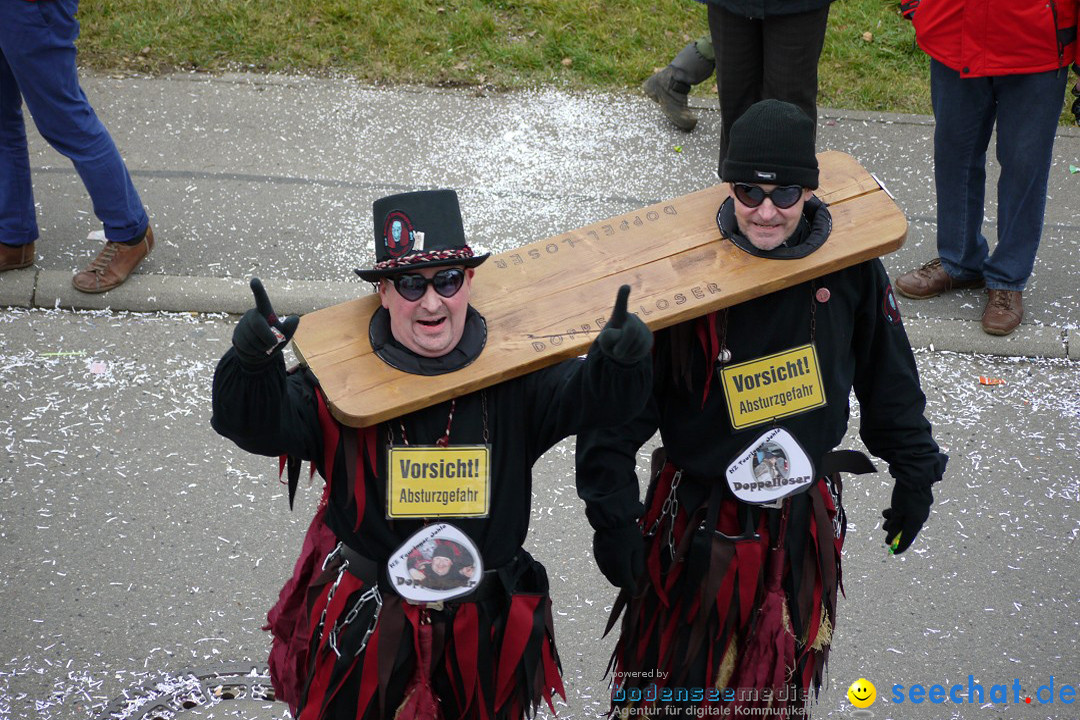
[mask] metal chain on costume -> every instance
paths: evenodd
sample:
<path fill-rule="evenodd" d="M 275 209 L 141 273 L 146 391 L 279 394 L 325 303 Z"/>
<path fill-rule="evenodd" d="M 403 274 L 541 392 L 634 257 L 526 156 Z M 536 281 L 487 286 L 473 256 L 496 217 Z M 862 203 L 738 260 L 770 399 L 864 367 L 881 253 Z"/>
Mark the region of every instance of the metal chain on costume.
<path fill-rule="evenodd" d="M 324 559 L 321 569 L 325 571 L 330 563 L 340 554 L 343 548 L 343 542 L 339 541 L 335 547 Z"/>
<path fill-rule="evenodd" d="M 719 311 L 720 325 L 719 350 L 717 357 L 717 361 L 720 365 L 724 365 L 731 361 L 732 355 L 726 345 L 728 325 L 728 307 Z"/>
<path fill-rule="evenodd" d="M 488 415 L 486 397 L 486 390 L 481 390 L 482 411 L 483 433 L 483 440 L 485 445 L 489 444 Z"/>
<path fill-rule="evenodd" d="M 443 436 L 435 442 L 437 446 L 445 448 L 449 445 L 450 431 L 456 408 L 456 398 L 452 400 L 448 416 L 447 426 Z"/>
<path fill-rule="evenodd" d="M 842 489 L 842 482 L 838 473 L 825 477 L 827 487 L 835 509 L 835 513 L 833 519 L 833 524 L 834 540 L 843 537 L 843 529 L 846 522 L 846 514 L 841 501 Z"/>
<path fill-rule="evenodd" d="M 717 312 L 718 343 L 719 348 L 716 360 L 721 367 L 731 361 L 732 355 L 726 344 L 728 325 L 728 307 Z M 810 343 L 814 343 L 816 339 L 816 310 L 818 302 L 817 295 L 817 279 L 811 281 Z M 828 293 L 827 289 L 823 292 Z"/>
<path fill-rule="evenodd" d="M 328 593 L 326 601 L 319 620 L 312 634 L 313 637 L 319 635 L 325 623 L 328 608 L 344 575 L 348 562 L 344 559 L 337 576 Z M 343 547 L 343 543 L 339 541 L 334 550 L 330 552 L 324 560 L 321 568 L 325 571 L 330 563 L 339 555 Z"/>
<path fill-rule="evenodd" d="M 647 535 L 651 537 L 657 533 L 665 517 L 670 516 L 670 520 L 668 528 L 668 547 L 673 557 L 675 553 L 675 545 L 674 532 L 675 520 L 679 507 L 679 503 L 676 492 L 680 484 L 683 470 L 679 469 L 674 474 L 669 492 L 663 503 L 660 513 Z"/>
<path fill-rule="evenodd" d="M 446 428 L 443 436 L 436 441 L 435 445 L 445 448 L 449 446 L 450 433 L 456 409 L 456 397 L 451 402 Z M 486 445 L 489 441 L 488 415 L 485 391 L 481 391 L 483 430 L 483 440 Z M 404 424 L 403 419 L 398 419 L 404 445 L 410 445 L 407 436 Z M 387 424 L 388 443 L 391 447 L 394 443 L 393 440 L 392 428 Z"/>
<path fill-rule="evenodd" d="M 436 446 L 446 448 L 449 444 L 450 431 L 456 407 L 456 398 L 451 401 L 451 405 L 448 416 L 447 425 L 443 436 L 435 442 Z M 403 420 L 403 418 L 399 418 L 399 423 L 403 442 L 406 446 L 410 445 L 407 436 Z M 388 425 L 388 431 L 389 443 L 392 447 L 393 443 L 392 432 Z"/>
<path fill-rule="evenodd" d="M 337 656 L 342 657 L 337 645 L 338 634 L 354 621 L 362 608 L 371 601 L 375 601 L 375 610 L 371 621 L 353 657 L 357 657 L 365 649 L 371 636 L 375 631 L 383 603 L 377 585 L 373 585 L 358 598 L 342 622 L 336 623 L 328 635 L 328 643 Z"/>
<path fill-rule="evenodd" d="M 365 649 L 368 642 L 375 629 L 383 604 L 377 585 L 373 585 L 362 594 L 353 605 L 343 622 L 335 623 L 328 636 L 329 645 L 338 657 L 342 656 L 337 646 L 338 634 L 354 620 L 362 607 L 372 600 L 376 603 L 375 613 L 355 654 L 357 655 Z M 328 591 L 325 603 L 318 622 L 312 633 L 313 637 L 320 635 L 325 623 L 329 607 L 335 595 L 349 565 L 349 561 L 343 558 L 342 563 L 338 570 L 338 575 Z M 322 566 L 323 571 L 342 553 L 343 543 L 339 542 L 323 561 Z"/>

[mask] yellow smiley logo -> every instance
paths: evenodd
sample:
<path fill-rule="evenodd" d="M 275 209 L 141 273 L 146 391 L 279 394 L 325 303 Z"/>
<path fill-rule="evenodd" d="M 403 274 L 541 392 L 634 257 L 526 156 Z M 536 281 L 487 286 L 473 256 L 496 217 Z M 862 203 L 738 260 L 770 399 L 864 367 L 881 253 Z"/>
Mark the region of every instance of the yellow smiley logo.
<path fill-rule="evenodd" d="M 847 694 L 848 698 L 853 705 L 858 708 L 863 709 L 870 707 L 876 699 L 876 688 L 872 683 L 864 678 L 860 678 L 849 687 Z"/>

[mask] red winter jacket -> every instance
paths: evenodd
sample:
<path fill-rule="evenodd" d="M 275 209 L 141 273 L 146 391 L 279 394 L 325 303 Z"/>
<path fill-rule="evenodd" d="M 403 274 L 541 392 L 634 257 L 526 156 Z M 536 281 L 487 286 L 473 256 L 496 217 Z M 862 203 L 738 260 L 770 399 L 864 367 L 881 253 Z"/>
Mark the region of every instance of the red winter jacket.
<path fill-rule="evenodd" d="M 1076 53 L 1079 0 L 922 0 L 914 4 L 909 0 L 904 6 L 915 5 L 913 20 L 918 44 L 928 55 L 966 77 L 980 77 L 1032 73 L 1053 70 L 1073 63 Z"/>

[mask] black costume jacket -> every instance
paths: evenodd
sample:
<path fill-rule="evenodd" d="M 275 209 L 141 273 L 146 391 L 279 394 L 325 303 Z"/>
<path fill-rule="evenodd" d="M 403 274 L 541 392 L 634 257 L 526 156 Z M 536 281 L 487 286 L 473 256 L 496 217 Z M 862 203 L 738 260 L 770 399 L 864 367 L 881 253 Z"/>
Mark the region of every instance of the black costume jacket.
<path fill-rule="evenodd" d="M 590 429 L 578 438 L 578 475 L 588 479 L 596 496 L 585 490 L 584 498 L 604 497 L 604 508 L 592 501 L 590 512 L 609 516 L 609 524 L 634 517 L 636 510 L 636 450 L 659 429 L 668 460 L 693 478 L 720 479 L 731 460 L 757 436 L 765 426 L 732 431 L 714 352 L 705 348 L 722 343 L 731 353 L 730 365 L 780 352 L 810 342 L 813 333 L 827 398 L 826 407 L 776 421 L 801 441 L 817 468 L 823 455 L 840 445 L 850 420 L 849 396 L 852 388 L 859 403 L 859 433 L 870 452 L 885 460 L 898 483 L 921 488 L 939 480 L 945 464 L 924 415 L 925 401 L 913 355 L 884 266 L 874 259 L 656 333 L 653 394 L 645 410 L 631 422 L 617 428 Z M 689 353 L 689 378 L 681 375 L 686 364 L 679 353 Z M 815 297 L 821 288 L 829 292 L 824 303 Z"/>
<path fill-rule="evenodd" d="M 518 717 L 534 711 L 541 698 L 551 702 L 551 690 L 560 691 L 544 568 L 522 549 L 530 519 L 532 464 L 556 442 L 591 425 L 613 424 L 638 413 L 647 395 L 651 372 L 650 358 L 629 366 L 610 359 L 594 343 L 586 359 L 573 359 L 456 399 L 449 444 L 491 444 L 491 501 L 489 517 L 448 519 L 470 537 L 481 552 L 486 575 L 498 572 L 505 592 L 480 600 L 447 603 L 446 610 L 431 613 L 436 630 L 431 673 L 438 696 L 453 709 L 445 717 Z M 379 585 L 385 585 L 385 561 L 424 521 L 387 519 L 386 478 L 386 445 L 433 445 L 446 431 L 451 402 L 444 402 L 365 429 L 349 428 L 332 419 L 315 377 L 307 369 L 287 374 L 280 352 L 259 368 L 246 367 L 231 348 L 220 362 L 214 377 L 212 426 L 250 453 L 308 459 L 328 483 L 325 522 L 336 538 L 379 568 Z M 407 694 L 418 663 L 413 647 L 414 630 L 420 625 L 416 608 L 383 587 L 381 614 L 365 607 L 337 641 L 339 647 L 364 648 L 364 628 L 380 627 L 370 640 L 380 651 L 334 656 L 312 626 L 311 659 L 300 664 L 302 697 L 285 699 L 302 710 L 299 718 L 390 717 Z M 342 607 L 328 601 L 326 587 L 334 577 L 324 577 L 307 590 L 311 625 L 326 606 L 325 627 L 331 627 L 356 603 L 351 599 Z M 357 597 L 373 583 L 346 576 L 337 593 L 353 592 Z M 527 616 L 509 609 L 519 594 L 526 596 Z M 322 557 L 307 561 L 309 575 L 318 575 Z M 275 641 L 290 642 L 275 630 Z M 521 637 L 513 636 L 522 623 Z"/>
<path fill-rule="evenodd" d="M 450 435 L 450 444 L 477 444 L 485 442 L 483 401 L 487 403 L 488 442 L 492 445 L 492 504 L 489 518 L 452 520 L 481 548 L 485 567 L 495 569 L 509 562 L 525 540 L 530 516 L 532 464 L 552 445 L 585 427 L 616 423 L 635 413 L 647 391 L 649 363 L 626 366 L 607 358 L 594 345 L 586 360 L 571 360 L 458 398 Z M 321 420 L 316 378 L 308 371 L 287 374 L 280 356 L 264 368 L 253 370 L 244 367 L 232 349 L 222 358 L 214 377 L 212 426 L 249 453 L 271 456 L 288 455 L 312 462 L 324 478 L 345 477 L 348 471 L 340 443 L 326 448 L 328 420 Z M 387 520 L 385 488 L 378 482 L 365 482 L 362 523 L 357 523 L 355 490 L 344 483 L 331 483 L 327 522 L 341 540 L 376 562 L 384 562 L 401 543 L 424 524 L 421 520 Z M 377 425 L 373 447 L 362 448 L 367 477 L 385 478 L 386 446 L 391 436 L 395 445 L 404 445 L 402 427 L 410 445 L 432 445 L 445 433 L 450 405 L 447 401 Z M 330 418 L 329 425 L 343 434 L 351 431 Z"/>
<path fill-rule="evenodd" d="M 655 684 L 686 688 L 763 687 L 763 669 L 742 656 L 767 591 L 771 538 L 783 537 L 783 586 L 794 637 L 794 657 L 777 661 L 787 679 L 804 693 L 819 688 L 835 617 L 836 590 L 840 584 L 840 551 L 845 529 L 839 477 L 824 479 L 789 499 L 787 512 L 750 505 L 737 501 L 725 480 L 725 469 L 767 429 L 782 426 L 801 443 L 820 477 L 833 473 L 821 460 L 842 442 L 850 420 L 849 397 L 853 389 L 858 402 L 860 436 L 873 454 L 886 460 L 897 484 L 923 490 L 941 478 L 946 459 L 931 436 L 915 362 L 884 267 L 876 258 L 655 333 L 653 394 L 643 412 L 621 427 L 589 429 L 578 436 L 577 447 L 578 488 L 594 526 L 626 524 L 639 515 L 637 449 L 659 430 L 667 460 L 651 476 L 642 526 L 647 539 L 646 572 L 632 597 L 621 596 L 612 618 L 626 608 L 615 658 L 615 674 L 625 688 Z M 719 368 L 780 353 L 814 342 L 827 405 L 739 430 L 732 427 Z M 797 256 L 800 242 L 823 242 L 832 227 L 814 198 L 804 206 L 804 223 L 775 256 Z M 744 535 L 748 527 L 758 533 L 754 540 L 731 541 L 713 533 L 714 529 L 730 537 Z M 711 528 L 705 521 L 718 505 Z M 789 703 L 799 708 L 804 694 Z"/>

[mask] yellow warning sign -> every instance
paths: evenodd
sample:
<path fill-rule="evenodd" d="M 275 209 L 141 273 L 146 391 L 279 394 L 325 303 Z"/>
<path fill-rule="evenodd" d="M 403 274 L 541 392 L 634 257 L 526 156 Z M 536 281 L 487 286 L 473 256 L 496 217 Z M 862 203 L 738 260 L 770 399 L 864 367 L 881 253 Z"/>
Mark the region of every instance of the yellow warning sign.
<path fill-rule="evenodd" d="M 752 360 L 723 368 L 722 377 L 731 422 L 733 429 L 741 429 L 825 406 L 826 399 L 815 346 L 811 343 L 766 357 Z"/>
<path fill-rule="evenodd" d="M 490 445 L 459 445 L 444 448 L 436 446 L 393 446 L 388 449 L 388 517 L 395 518 L 484 517 L 489 513 L 490 489 Z"/>

